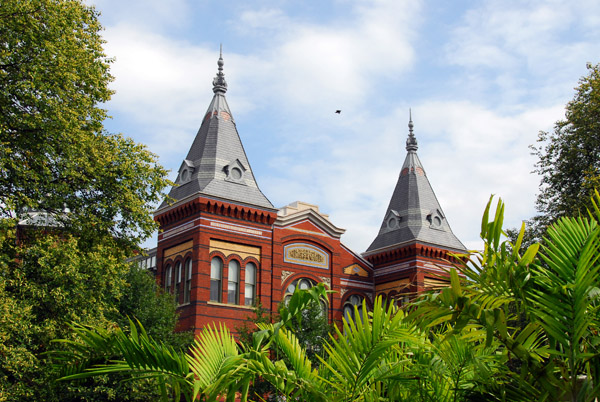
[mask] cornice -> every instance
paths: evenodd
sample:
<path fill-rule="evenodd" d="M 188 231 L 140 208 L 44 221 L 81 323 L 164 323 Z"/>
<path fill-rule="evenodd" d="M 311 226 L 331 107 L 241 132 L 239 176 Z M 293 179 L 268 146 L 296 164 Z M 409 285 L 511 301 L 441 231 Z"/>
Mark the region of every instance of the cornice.
<path fill-rule="evenodd" d="M 446 259 L 449 261 L 459 261 L 456 257 L 451 256 L 450 254 L 465 254 L 465 250 L 458 250 L 427 243 L 413 241 L 398 245 L 391 246 L 371 251 L 367 253 L 363 253 L 362 256 L 373 264 L 374 266 L 401 258 L 407 258 L 417 256 L 421 256 L 436 259 Z"/>
<path fill-rule="evenodd" d="M 235 201 L 204 196 L 197 193 L 196 195 L 187 197 L 166 208 L 161 209 L 156 211 L 153 218 L 163 226 L 180 221 L 201 212 L 206 212 L 214 214 L 257 223 L 261 224 L 272 225 L 276 218 L 276 209 L 267 208 L 243 204 Z"/>

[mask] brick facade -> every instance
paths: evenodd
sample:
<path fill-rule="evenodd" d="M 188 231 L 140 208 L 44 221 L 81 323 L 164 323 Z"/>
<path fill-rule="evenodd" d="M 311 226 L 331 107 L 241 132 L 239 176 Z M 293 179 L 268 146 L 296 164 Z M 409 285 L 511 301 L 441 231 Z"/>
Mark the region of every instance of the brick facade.
<path fill-rule="evenodd" d="M 464 246 L 452 233 L 416 153 L 418 149 L 411 118 L 406 159 L 379 233 L 367 251 L 361 255 L 354 253 L 340 242 L 344 230 L 335 226 L 315 205 L 297 202 L 277 210 L 259 189 L 244 150 L 225 96 L 227 85 L 223 72 L 223 61 L 220 57 L 218 74 L 213 83 L 214 95 L 191 147 L 179 170 L 175 185 L 169 193 L 170 201 L 164 201 L 154 215 L 161 228 L 155 253 L 157 281 L 177 299 L 180 316 L 179 329 L 199 331 L 205 326 L 214 322 L 224 323 L 233 332 L 254 314 L 251 304 L 258 302 L 272 312 L 276 312 L 279 305 L 296 286 L 305 287 L 324 282 L 334 292 L 328 296 L 327 313 L 330 321 L 342 321 L 345 305 L 365 301 L 370 308 L 377 295 L 402 303 L 422 291 L 446 285 L 444 276 L 454 253 L 464 251 Z"/>

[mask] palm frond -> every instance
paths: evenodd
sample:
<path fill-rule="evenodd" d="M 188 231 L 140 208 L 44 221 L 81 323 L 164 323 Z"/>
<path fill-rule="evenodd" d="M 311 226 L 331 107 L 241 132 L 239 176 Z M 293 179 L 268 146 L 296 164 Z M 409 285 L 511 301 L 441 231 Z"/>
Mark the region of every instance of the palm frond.
<path fill-rule="evenodd" d="M 220 395 L 234 395 L 236 391 L 242 389 L 251 376 L 247 369 L 244 357 L 240 355 L 236 341 L 224 325 L 220 323 L 218 327 L 214 324 L 206 326 L 195 340 L 187 356 L 187 361 L 195 377 L 196 387 L 193 395 L 194 400 L 199 393 L 206 395 L 210 401 Z"/>
<path fill-rule="evenodd" d="M 55 356 L 60 360 L 66 361 L 70 358 L 85 369 L 79 371 L 73 370 L 68 375 L 62 376 L 61 381 L 79 379 L 106 374 L 120 373 L 141 376 L 145 378 L 156 378 L 163 389 L 168 384 L 176 396 L 182 392 L 189 400 L 193 386 L 193 377 L 190 371 L 185 354 L 151 338 L 145 331 L 139 322 L 135 323 L 130 320 L 131 333 L 127 335 L 119 327 L 111 332 L 104 329 L 79 325 L 72 325 L 77 340 L 59 340 L 71 348 Z M 111 360 L 96 364 L 89 364 L 84 361 L 92 356 L 96 359 L 101 355 Z"/>
<path fill-rule="evenodd" d="M 374 303 L 373 310 L 370 314 L 364 304 L 361 315 L 355 307 L 355 319 L 350 318 L 343 321 L 343 333 L 336 325 L 335 332 L 325 346 L 327 359 L 321 359 L 322 364 L 320 374 L 331 385 L 333 395 L 344 400 L 367 400 L 369 393 L 377 392 L 377 382 L 385 377 L 392 378 L 392 370 L 396 370 L 409 360 L 397 357 L 393 359 L 388 359 L 394 352 L 398 352 L 404 344 L 420 344 L 422 337 L 413 324 L 405 321 L 403 312 L 390 303 L 385 309 L 382 305 L 382 300 L 379 296 Z"/>

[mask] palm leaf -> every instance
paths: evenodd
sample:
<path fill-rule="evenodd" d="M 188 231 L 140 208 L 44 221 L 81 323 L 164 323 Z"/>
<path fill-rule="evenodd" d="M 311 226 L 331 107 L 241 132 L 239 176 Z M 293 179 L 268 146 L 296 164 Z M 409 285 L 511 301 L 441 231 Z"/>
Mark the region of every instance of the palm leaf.
<path fill-rule="evenodd" d="M 369 400 L 374 393 L 384 392 L 378 388 L 378 382 L 383 379 L 392 377 L 408 360 L 400 358 L 403 354 L 397 353 L 401 345 L 408 343 L 418 344 L 422 340 L 414 325 L 404 322 L 404 314 L 391 303 L 387 308 L 383 308 L 381 298 L 377 297 L 371 314 L 363 304 L 362 316 L 355 307 L 355 319 L 343 319 L 343 332 L 335 326 L 335 334 L 330 337 L 330 341 L 325 346 L 327 359 L 321 359 L 322 364 L 320 375 L 331 385 L 333 400 Z"/>
<path fill-rule="evenodd" d="M 79 366 L 86 368 L 78 372 L 74 370 L 59 380 L 71 380 L 106 374 L 121 373 L 158 379 L 161 388 L 166 389 L 167 383 L 177 398 L 181 392 L 190 400 L 193 387 L 193 377 L 190 371 L 185 354 L 175 350 L 171 347 L 153 340 L 145 331 L 139 322 L 135 324 L 130 319 L 130 326 L 131 332 L 129 336 L 119 328 L 111 332 L 104 329 L 77 325 L 72 326 L 77 337 L 76 341 L 66 340 L 57 341 L 70 346 L 71 349 L 56 355 L 59 360 L 65 361 L 70 358 L 74 361 L 80 361 Z M 89 364 L 84 361 L 87 357 L 101 355 L 111 358 L 119 358 L 100 364 Z M 164 391 L 163 399 L 167 397 Z"/>
<path fill-rule="evenodd" d="M 206 395 L 209 400 L 216 399 L 218 395 L 234 395 L 238 389 L 243 389 L 250 376 L 246 366 L 245 359 L 240 354 L 235 340 L 227 328 L 221 322 L 218 327 L 214 324 L 205 327 L 195 340 L 187 357 L 187 361 L 195 377 L 196 386 L 193 395 L 194 400 L 199 393 Z"/>

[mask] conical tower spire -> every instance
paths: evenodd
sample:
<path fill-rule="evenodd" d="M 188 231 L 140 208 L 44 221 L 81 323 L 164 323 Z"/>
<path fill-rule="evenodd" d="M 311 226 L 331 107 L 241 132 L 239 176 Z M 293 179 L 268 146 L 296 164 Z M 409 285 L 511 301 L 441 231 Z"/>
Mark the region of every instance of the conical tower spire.
<path fill-rule="evenodd" d="M 418 145 L 413 130 L 412 114 L 409 110 L 409 132 L 406 144 L 407 155 L 401 168 L 400 174 L 385 215 L 378 235 L 368 249 L 366 254 L 371 254 L 383 249 L 399 247 L 417 242 L 441 247 L 452 250 L 465 250 L 464 246 L 452 232 L 417 154 Z"/>
<path fill-rule="evenodd" d="M 205 114 L 200 127 L 186 157 L 180 166 L 179 173 L 174 186 L 169 193 L 169 197 L 177 202 L 195 195 L 214 197 L 227 201 L 265 208 L 273 209 L 272 205 L 258 187 L 225 96 L 227 85 L 223 72 L 222 47 L 218 61 L 218 72 L 213 81 L 213 98 Z M 165 200 L 159 210 L 169 205 Z"/>

